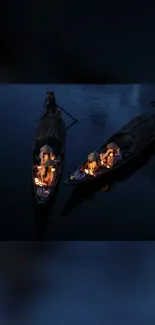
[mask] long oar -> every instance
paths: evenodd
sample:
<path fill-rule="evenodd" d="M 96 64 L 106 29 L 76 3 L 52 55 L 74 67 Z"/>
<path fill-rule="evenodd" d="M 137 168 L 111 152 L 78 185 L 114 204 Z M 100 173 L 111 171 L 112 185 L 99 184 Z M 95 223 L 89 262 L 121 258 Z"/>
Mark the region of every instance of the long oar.
<path fill-rule="evenodd" d="M 77 121 L 73 121 L 70 125 L 65 128 L 65 132 L 66 131 L 75 124 L 77 123 Z"/>
<path fill-rule="evenodd" d="M 79 121 L 69 113 L 63 108 L 58 105 L 57 105 L 59 109 L 65 113 L 67 115 L 74 121 L 73 124 L 77 123 Z M 39 119 L 41 119 L 40 117 Z"/>
<path fill-rule="evenodd" d="M 78 122 L 78 120 L 69 113 L 63 108 L 60 106 L 56 104 L 63 112 L 76 122 Z M 45 106 L 47 101 L 47 98 L 46 97 L 43 107 L 43 110 Z"/>
<path fill-rule="evenodd" d="M 58 105 L 58 106 L 62 111 L 76 122 L 78 122 L 78 120 L 70 114 L 63 108 Z"/>

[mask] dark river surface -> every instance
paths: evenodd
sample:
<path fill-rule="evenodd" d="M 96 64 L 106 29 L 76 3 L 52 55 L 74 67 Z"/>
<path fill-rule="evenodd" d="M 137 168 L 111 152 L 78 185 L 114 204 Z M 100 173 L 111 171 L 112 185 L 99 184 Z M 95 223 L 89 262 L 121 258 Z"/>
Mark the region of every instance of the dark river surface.
<path fill-rule="evenodd" d="M 0 90 L 1 150 L 1 203 L 0 236 L 1 240 L 34 240 L 43 238 L 47 240 L 57 239 L 61 240 L 110 239 L 140 239 L 150 238 L 150 234 L 154 239 L 155 215 L 155 159 L 153 155 L 149 162 L 130 177 L 122 182 L 116 182 L 111 191 L 98 190 L 96 194 L 87 199 L 80 200 L 64 214 L 64 210 L 71 196 L 73 189 L 62 183 L 86 157 L 88 153 L 101 145 L 107 138 L 137 115 L 143 113 L 150 114 L 154 112 L 154 108 L 149 103 L 155 99 L 154 85 L 27 85 L 1 85 Z M 45 96 L 47 90 L 53 90 L 56 95 L 57 103 L 78 119 L 78 123 L 67 131 L 66 156 L 62 178 L 55 201 L 47 213 L 40 214 L 34 210 L 33 195 L 31 188 L 31 174 L 33 138 L 42 109 Z M 64 115 L 66 125 L 72 121 Z"/>
<path fill-rule="evenodd" d="M 141 242 L 66 242 L 51 244 L 41 243 L 43 244 L 8 244 L 0 245 L 0 296 L 1 300 L 0 309 L 0 325 L 7 325 L 14 324 L 31 325 L 53 324 L 68 325 L 75 324 L 102 325 L 100 324 L 111 325 L 115 324 L 120 325 L 128 324 L 141 325 L 154 325 L 155 321 L 155 301 L 154 297 L 155 291 L 155 243 Z"/>
<path fill-rule="evenodd" d="M 0 243 L 0 325 L 21 324 L 26 325 L 57 324 L 68 325 L 72 324 L 107 325 L 119 324 L 153 325 L 155 321 L 155 303 L 154 299 L 155 287 L 155 242 L 80 242 L 74 241 L 39 243 L 34 242 L 39 237 L 46 240 L 57 239 L 107 239 L 140 237 L 145 238 L 151 233 L 153 238 L 155 209 L 154 204 L 155 160 L 153 156 L 148 163 L 123 182 L 116 182 L 111 191 L 98 190 L 95 196 L 90 200 L 82 200 L 82 196 L 72 205 L 68 201 L 73 192 L 72 188 L 67 187 L 63 182 L 67 177 L 81 162 L 86 157 L 88 152 L 99 146 L 113 133 L 139 113 L 153 113 L 154 109 L 149 102 L 154 100 L 154 86 L 129 85 L 125 86 L 49 85 L 32 85 L 22 86 L 0 85 L 0 92 L 1 109 L 0 114 L 1 126 L 0 130 L 1 138 L 1 209 L 0 236 L 1 240 L 32 240 L 33 243 Z M 66 158 L 62 178 L 55 201 L 48 213 L 35 213 L 31 188 L 32 140 L 42 109 L 45 94 L 48 89 L 54 90 L 59 104 L 78 119 L 78 123 L 67 131 Z M 66 123 L 70 123 L 69 118 L 65 117 Z"/>

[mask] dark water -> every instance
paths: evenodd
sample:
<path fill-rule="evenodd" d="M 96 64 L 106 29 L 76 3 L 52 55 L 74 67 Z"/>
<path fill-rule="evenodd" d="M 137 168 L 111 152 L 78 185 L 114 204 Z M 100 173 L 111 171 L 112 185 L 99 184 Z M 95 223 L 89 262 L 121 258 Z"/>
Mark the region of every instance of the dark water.
<path fill-rule="evenodd" d="M 52 324 L 59 324 L 66 325 L 83 323 L 91 325 L 112 324 L 124 325 L 125 324 L 145 325 L 146 324 L 153 325 L 155 321 L 154 295 L 155 289 L 155 243 L 130 242 L 109 242 L 105 243 L 101 242 L 64 242 L 46 245 L 25 244 L 15 245 L 0 245 L 0 296 L 1 300 L 0 309 L 0 322 L 2 325 L 17 324 L 24 324 L 22 325 L 35 324 L 40 325 L 46 322 L 47 325 Z"/>
<path fill-rule="evenodd" d="M 112 134 L 138 114 L 155 112 L 150 104 L 155 98 L 153 85 L 117 85 L 113 86 L 89 85 L 1 85 L 0 89 L 1 153 L 1 205 L 0 238 L 4 240 L 36 240 L 39 226 L 46 240 L 57 239 L 97 239 L 131 238 L 141 236 L 141 238 L 150 238 L 149 234 L 154 234 L 154 223 L 155 207 L 154 203 L 155 175 L 155 160 L 153 156 L 147 165 L 137 171 L 133 176 L 121 183 L 116 183 L 114 189 L 108 192 L 98 191 L 92 200 L 84 200 L 67 214 L 62 216 L 63 211 L 73 190 L 62 183 L 68 176 L 86 157 L 88 153 L 98 147 Z M 66 154 L 64 169 L 60 185 L 52 210 L 48 212 L 48 222 L 44 232 L 44 224 L 47 215 L 43 214 L 41 218 L 34 213 L 33 202 L 33 196 L 31 190 L 31 172 L 33 136 L 41 113 L 46 91 L 51 89 L 55 92 L 58 104 L 65 108 L 80 121 L 67 131 Z M 72 122 L 69 118 L 64 116 L 66 124 Z"/>

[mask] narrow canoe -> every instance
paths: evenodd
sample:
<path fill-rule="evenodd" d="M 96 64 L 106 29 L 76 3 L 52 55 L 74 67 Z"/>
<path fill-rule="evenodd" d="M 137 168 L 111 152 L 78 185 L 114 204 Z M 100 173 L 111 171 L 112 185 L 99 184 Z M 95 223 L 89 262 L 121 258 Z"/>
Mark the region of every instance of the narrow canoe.
<path fill-rule="evenodd" d="M 47 204 L 55 191 L 60 179 L 62 171 L 65 151 L 65 136 L 66 134 L 65 129 L 65 125 L 64 121 L 60 115 L 53 113 L 49 110 L 47 110 L 40 120 L 36 133 L 35 138 L 33 152 L 32 176 L 33 187 L 37 203 L 42 204 Z M 50 146 L 53 150 L 57 159 L 56 167 L 53 170 L 53 176 L 50 185 L 48 184 L 39 182 L 39 181 L 36 175 L 37 173 L 39 157 L 40 152 L 40 148 L 45 145 Z"/>
<path fill-rule="evenodd" d="M 92 175 L 86 173 L 84 169 L 87 169 L 88 161 L 86 160 L 68 179 L 64 182 L 69 185 L 77 185 L 89 183 L 97 179 L 105 177 L 111 174 L 116 171 L 129 162 L 141 152 L 152 142 L 155 140 L 155 115 L 151 116 L 139 115 L 122 128 L 120 131 L 115 134 L 98 149 L 96 150 L 99 154 L 106 151 L 106 148 L 109 143 L 113 142 L 120 148 L 122 155 L 122 162 L 118 163 L 109 169 L 103 166 L 97 172 Z"/>
<path fill-rule="evenodd" d="M 129 164 L 124 164 L 124 167 L 123 167 L 114 174 L 109 175 L 107 179 L 105 178 L 101 178 L 97 180 L 99 181 L 88 183 L 87 185 L 87 182 L 82 185 L 84 186 L 75 186 L 61 214 L 62 216 L 66 216 L 68 214 L 75 208 L 80 205 L 80 204 L 86 200 L 93 200 L 96 194 L 100 191 L 105 192 L 113 190 L 118 186 L 119 186 L 119 183 L 124 182 L 134 175 L 140 169 L 148 164 L 152 157 L 155 153 L 155 141 L 151 142 L 145 150 L 140 152 Z"/>

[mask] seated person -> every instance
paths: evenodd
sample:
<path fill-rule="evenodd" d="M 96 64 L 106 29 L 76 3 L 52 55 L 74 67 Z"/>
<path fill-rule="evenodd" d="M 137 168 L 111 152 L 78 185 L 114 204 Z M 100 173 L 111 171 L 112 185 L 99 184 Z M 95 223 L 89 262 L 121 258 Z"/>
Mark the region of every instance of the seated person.
<path fill-rule="evenodd" d="M 45 167 L 43 167 L 38 171 L 37 175 L 38 179 L 40 179 L 43 183 L 44 181 L 45 171 Z"/>
<path fill-rule="evenodd" d="M 90 173 L 94 173 L 96 170 L 97 172 L 97 170 L 100 166 L 99 162 L 94 161 L 92 162 L 88 162 L 88 169 Z"/>
<path fill-rule="evenodd" d="M 88 156 L 88 169 L 90 173 L 94 173 L 100 166 L 100 158 L 98 153 L 96 152 L 92 152 L 94 153 L 90 153 Z"/>
<path fill-rule="evenodd" d="M 102 165 L 106 164 L 107 160 L 108 157 L 110 153 L 113 153 L 113 149 L 108 149 L 106 153 L 101 153 L 100 155 L 101 165 Z"/>
<path fill-rule="evenodd" d="M 108 156 L 106 162 L 105 160 L 104 164 L 101 164 L 105 167 L 108 168 L 112 168 L 115 164 L 115 158 L 113 152 L 111 152 Z"/>
<path fill-rule="evenodd" d="M 104 167 L 111 168 L 116 164 L 122 160 L 122 156 L 120 152 L 120 151 L 119 147 L 117 150 L 116 148 L 116 152 L 114 149 L 114 152 L 111 152 L 108 157 L 107 160 L 107 162 L 103 165 L 106 166 Z"/>
<path fill-rule="evenodd" d="M 41 160 L 40 164 L 41 166 L 48 160 L 49 156 L 48 154 L 44 154 L 43 152 L 40 152 L 39 157 Z"/>
<path fill-rule="evenodd" d="M 44 179 L 48 186 L 50 186 L 53 180 L 54 176 L 54 174 L 51 167 L 46 167 L 46 171 L 45 178 Z"/>
<path fill-rule="evenodd" d="M 115 164 L 121 161 L 122 161 L 122 155 L 120 149 L 115 143 L 112 143 L 107 146 L 107 150 L 105 154 L 103 153 L 100 154 L 101 165 L 106 165 L 109 155 L 111 156 L 112 157 L 112 155 L 110 155 L 112 153 L 114 157 L 115 162 L 113 163 Z M 112 162 L 113 158 L 112 158 L 110 158 Z M 108 150 L 109 145 L 110 147 Z"/>
<path fill-rule="evenodd" d="M 49 155 L 48 154 L 44 154 L 43 163 L 44 163 L 49 159 Z"/>
<path fill-rule="evenodd" d="M 108 157 L 107 160 L 106 167 L 108 168 L 112 168 L 115 164 L 115 157 L 113 153 L 114 152 L 111 152 Z"/>

